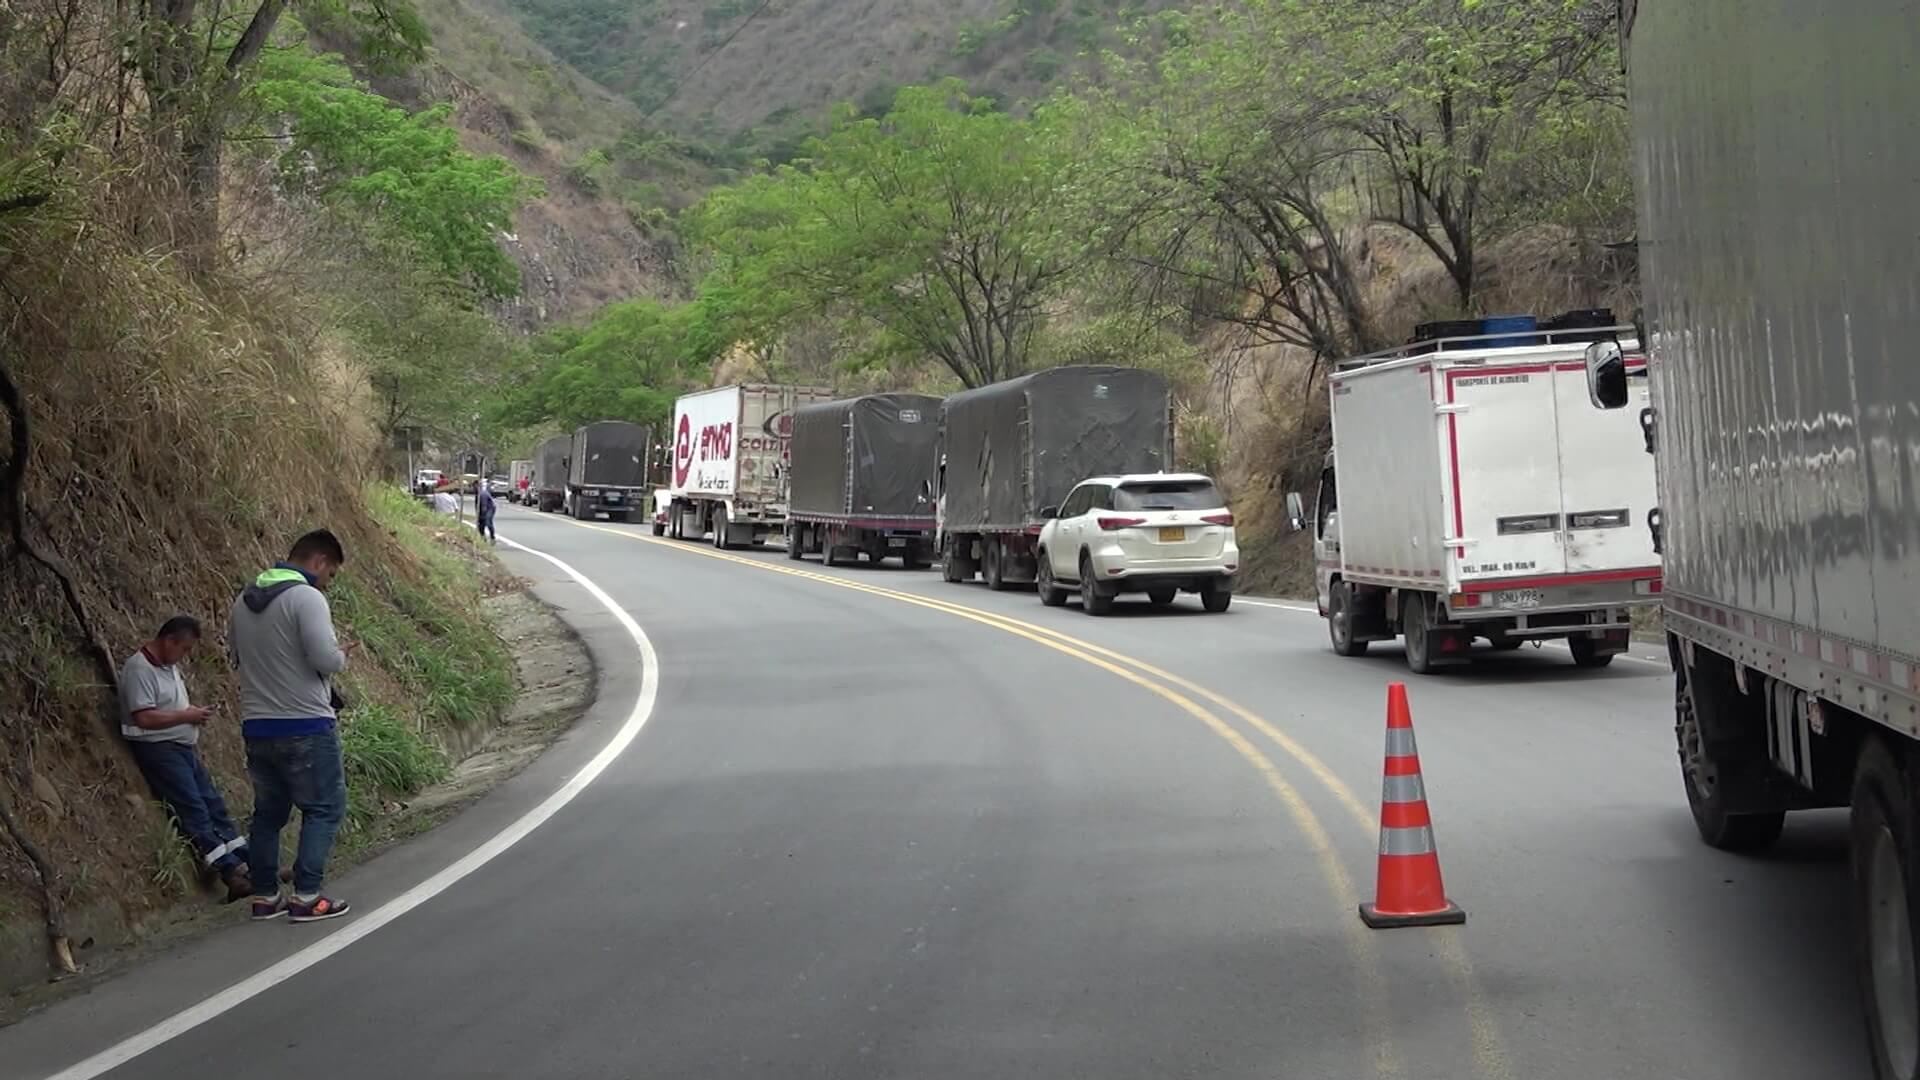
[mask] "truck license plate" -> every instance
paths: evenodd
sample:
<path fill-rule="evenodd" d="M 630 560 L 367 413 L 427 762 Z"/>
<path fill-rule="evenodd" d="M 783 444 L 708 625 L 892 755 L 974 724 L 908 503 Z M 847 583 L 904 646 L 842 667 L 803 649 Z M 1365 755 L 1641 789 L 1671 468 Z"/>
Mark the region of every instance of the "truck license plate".
<path fill-rule="evenodd" d="M 1535 589 L 1518 589 L 1498 592 L 1495 597 L 1497 606 L 1518 609 L 1530 609 L 1538 607 L 1542 602 L 1541 590 Z"/>
<path fill-rule="evenodd" d="M 1184 542 L 1185 536 L 1185 527 L 1162 527 L 1159 531 L 1159 540 L 1164 543 L 1173 543 Z"/>
<path fill-rule="evenodd" d="M 906 538 L 900 537 L 888 538 L 887 542 L 889 547 L 902 547 L 906 546 L 907 542 Z"/>

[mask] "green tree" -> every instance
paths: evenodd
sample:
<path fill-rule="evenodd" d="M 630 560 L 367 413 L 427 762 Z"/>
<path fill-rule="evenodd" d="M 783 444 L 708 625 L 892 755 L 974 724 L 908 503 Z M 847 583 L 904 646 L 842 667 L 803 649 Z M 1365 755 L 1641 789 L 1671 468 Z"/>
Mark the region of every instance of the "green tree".
<path fill-rule="evenodd" d="M 509 228 L 514 212 L 541 188 L 498 156 L 480 157 L 461 149 L 446 105 L 410 114 L 359 83 L 339 57 L 317 55 L 299 44 L 269 50 L 260 58 L 258 78 L 245 93 L 255 145 L 271 145 L 283 189 L 366 212 L 384 227 L 401 233 L 418 255 L 450 278 L 493 296 L 510 296 L 518 290 L 518 269 L 497 244 L 497 234 Z"/>
<path fill-rule="evenodd" d="M 408 0 L 257 0 L 236 4 L 204 4 L 199 0 L 155 0 L 118 9 L 131 21 L 123 28 L 127 54 L 145 86 L 155 136 L 170 159 L 178 202 L 170 203 L 185 224 L 185 246 L 192 264 L 204 268 L 211 265 L 219 239 L 219 190 L 222 153 L 234 109 L 256 76 L 258 63 L 271 42 L 283 16 L 291 10 L 351 41 L 371 63 L 412 62 L 425 53 L 426 31 Z"/>
<path fill-rule="evenodd" d="M 596 420 L 617 419 L 663 429 L 675 398 L 696 380 L 694 374 L 710 363 L 719 339 L 706 324 L 708 313 L 698 304 L 670 305 L 651 300 L 632 300 L 609 305 L 585 328 L 562 328 L 542 336 L 501 395 L 493 415 L 502 423 L 517 427 L 549 425 L 570 429 Z"/>
<path fill-rule="evenodd" d="M 953 79 L 935 86 L 904 89 L 886 117 L 864 120 L 845 113 L 830 134 L 809 144 L 801 160 L 714 193 L 695 216 L 695 233 L 712 248 L 717 268 L 703 288 L 747 338 L 766 339 L 793 318 L 842 312 L 875 322 L 897 349 L 937 358 L 967 386 L 983 385 L 1023 371 L 1047 310 L 1087 253 L 1062 216 L 1062 191 L 1073 184 L 1076 166 L 1046 127 L 986 107 Z"/>

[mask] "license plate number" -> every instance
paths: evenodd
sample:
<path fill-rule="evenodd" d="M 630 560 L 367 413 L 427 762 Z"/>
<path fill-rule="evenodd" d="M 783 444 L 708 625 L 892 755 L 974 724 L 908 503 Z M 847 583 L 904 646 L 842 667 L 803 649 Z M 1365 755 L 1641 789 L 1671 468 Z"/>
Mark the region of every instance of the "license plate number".
<path fill-rule="evenodd" d="M 1161 527 L 1159 531 L 1159 540 L 1164 543 L 1170 543 L 1185 542 L 1185 527 Z"/>
<path fill-rule="evenodd" d="M 1529 609 L 1538 607 L 1542 602 L 1541 590 L 1536 589 L 1503 590 L 1496 594 L 1496 604 L 1501 607 L 1520 609 Z"/>
<path fill-rule="evenodd" d="M 908 541 L 904 538 L 894 537 L 896 538 L 888 538 L 888 547 L 905 547 Z"/>

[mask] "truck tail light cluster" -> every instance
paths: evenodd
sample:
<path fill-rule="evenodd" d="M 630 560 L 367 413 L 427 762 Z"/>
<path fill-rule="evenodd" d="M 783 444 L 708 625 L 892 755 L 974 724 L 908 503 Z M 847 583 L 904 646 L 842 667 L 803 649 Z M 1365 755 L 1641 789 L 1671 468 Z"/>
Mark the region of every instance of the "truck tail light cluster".
<path fill-rule="evenodd" d="M 1101 516 L 1096 519 L 1102 531 L 1115 531 L 1121 529 L 1146 525 L 1146 519 L 1137 517 L 1119 517 Z"/>
<path fill-rule="evenodd" d="M 1481 598 L 1478 594 L 1458 593 L 1449 595 L 1449 608 L 1467 608 L 1480 606 Z"/>

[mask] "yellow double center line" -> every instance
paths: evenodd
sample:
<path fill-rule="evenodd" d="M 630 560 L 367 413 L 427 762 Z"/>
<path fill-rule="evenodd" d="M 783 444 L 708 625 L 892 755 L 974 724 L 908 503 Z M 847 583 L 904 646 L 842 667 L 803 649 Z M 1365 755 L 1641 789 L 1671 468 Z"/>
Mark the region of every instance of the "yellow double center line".
<path fill-rule="evenodd" d="M 571 521 L 578 526 L 631 540 L 826 584 L 945 613 L 1006 632 L 1087 663 L 1155 694 L 1198 720 L 1255 768 L 1285 807 L 1313 851 L 1335 900 L 1352 910 L 1361 899 L 1323 824 L 1304 798 L 1269 757 L 1235 727 L 1193 699 L 1200 698 L 1246 723 L 1315 777 L 1366 835 L 1377 836 L 1378 820 L 1349 786 L 1304 745 L 1241 705 L 1197 683 L 1146 662 L 1047 627 L 976 608 L 807 569 L 680 542 L 658 539 L 611 527 Z M 1491 1080 L 1506 1080 L 1511 1077 L 1492 1013 L 1478 991 L 1467 956 L 1454 932 L 1437 931 L 1438 953 L 1466 1004 L 1476 1075 Z M 1356 977 L 1365 999 L 1375 1075 L 1389 1080 L 1404 1075 L 1404 1066 L 1390 1032 L 1387 990 L 1374 940 L 1357 918 L 1347 920 L 1346 940 L 1359 961 Z"/>

